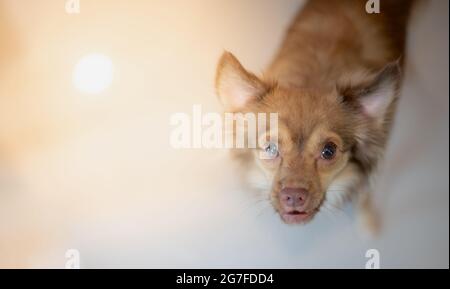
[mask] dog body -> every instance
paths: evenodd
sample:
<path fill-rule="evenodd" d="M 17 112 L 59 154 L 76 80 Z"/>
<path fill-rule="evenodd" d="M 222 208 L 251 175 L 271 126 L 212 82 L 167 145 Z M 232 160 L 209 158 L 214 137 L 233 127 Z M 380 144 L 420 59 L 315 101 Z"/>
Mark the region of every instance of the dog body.
<path fill-rule="evenodd" d="M 268 194 L 271 203 L 284 222 L 292 224 L 309 222 L 321 208 L 341 206 L 344 200 L 355 198 L 361 220 L 369 231 L 375 232 L 379 226 L 371 202 L 371 180 L 384 150 L 395 109 L 401 79 L 400 69 L 404 48 L 406 24 L 412 1 L 396 0 L 381 0 L 380 14 L 367 14 L 365 0 L 310 0 L 303 8 L 294 20 L 278 53 L 261 78 L 247 71 L 231 53 L 225 52 L 218 64 L 216 80 L 217 94 L 228 112 L 278 113 L 277 143 L 269 143 L 237 153 L 253 177 L 258 171 L 262 177 L 259 183 Z M 269 154 L 270 158 L 259 158 L 261 152 Z M 272 134 L 270 130 L 262 133 Z"/>

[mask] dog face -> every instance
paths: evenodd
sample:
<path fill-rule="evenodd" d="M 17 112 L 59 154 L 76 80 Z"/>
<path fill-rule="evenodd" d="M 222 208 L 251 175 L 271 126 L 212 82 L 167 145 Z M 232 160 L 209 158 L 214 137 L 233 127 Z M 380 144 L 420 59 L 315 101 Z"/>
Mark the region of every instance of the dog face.
<path fill-rule="evenodd" d="M 277 80 L 265 81 L 246 71 L 232 54 L 226 52 L 219 62 L 216 79 L 216 86 L 219 97 L 228 112 L 278 113 L 277 142 L 261 142 L 258 148 L 249 151 L 253 156 L 255 162 L 269 181 L 270 200 L 274 208 L 280 215 L 283 221 L 290 224 L 309 222 L 319 210 L 326 198 L 328 189 L 350 162 L 356 163 L 362 172 L 370 170 L 374 166 L 385 143 L 387 127 L 392 113 L 398 85 L 398 65 L 390 65 L 380 73 L 371 75 L 362 73 L 344 77 L 332 86 L 326 84 L 322 87 L 309 89 L 278 86 Z M 273 127 L 259 133 L 261 138 L 268 141 L 274 132 Z M 348 85 L 346 79 L 353 84 Z"/>

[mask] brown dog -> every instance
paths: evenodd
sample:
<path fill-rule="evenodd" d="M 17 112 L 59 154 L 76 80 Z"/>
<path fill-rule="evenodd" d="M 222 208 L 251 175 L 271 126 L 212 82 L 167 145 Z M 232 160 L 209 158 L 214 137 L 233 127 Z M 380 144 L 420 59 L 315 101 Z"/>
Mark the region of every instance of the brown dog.
<path fill-rule="evenodd" d="M 309 222 L 323 205 L 338 206 L 345 200 L 355 196 L 362 221 L 370 232 L 376 232 L 378 222 L 370 201 L 371 180 L 378 162 L 383 153 L 392 120 L 401 80 L 399 59 L 403 56 L 407 20 L 412 1 L 396 0 L 381 0 L 380 13 L 369 14 L 366 10 L 366 0 L 311 0 L 303 8 L 293 22 L 277 55 L 263 77 L 258 77 L 247 71 L 231 53 L 225 51 L 217 67 L 216 87 L 219 97 L 227 112 L 278 112 L 278 142 L 266 144 L 255 149 L 247 149 L 242 155 L 248 165 L 246 170 L 261 172 L 263 177 L 260 182 L 270 194 L 269 199 L 284 222 L 292 224 Z M 271 155 L 268 159 L 257 157 L 262 151 Z"/>

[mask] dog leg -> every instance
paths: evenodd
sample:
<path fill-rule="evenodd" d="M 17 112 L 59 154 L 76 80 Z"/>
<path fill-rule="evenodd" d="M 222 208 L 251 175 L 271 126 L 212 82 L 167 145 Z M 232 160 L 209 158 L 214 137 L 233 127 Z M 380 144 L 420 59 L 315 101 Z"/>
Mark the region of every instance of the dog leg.
<path fill-rule="evenodd" d="M 355 207 L 356 211 L 356 215 L 358 226 L 359 231 L 362 236 L 368 238 L 372 238 L 376 237 L 379 233 L 381 228 L 380 220 L 380 216 L 373 203 L 372 196 L 371 192 L 368 185 L 363 185 L 361 189 L 356 197 L 356 205 Z"/>

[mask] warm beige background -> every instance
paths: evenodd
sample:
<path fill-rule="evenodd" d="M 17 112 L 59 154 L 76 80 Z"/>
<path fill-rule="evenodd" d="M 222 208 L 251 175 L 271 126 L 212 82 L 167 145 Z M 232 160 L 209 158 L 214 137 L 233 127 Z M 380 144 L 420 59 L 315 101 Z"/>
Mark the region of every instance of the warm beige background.
<path fill-rule="evenodd" d="M 260 203 L 239 185 L 238 176 L 222 151 L 192 150 L 172 150 L 168 144 L 170 114 L 180 111 L 190 112 L 193 104 L 202 104 L 205 111 L 218 111 L 219 107 L 214 95 L 213 80 L 216 61 L 224 48 L 233 51 L 249 69 L 259 72 L 269 62 L 287 24 L 303 1 L 248 0 L 242 1 L 195 0 L 157 1 L 81 0 L 81 15 L 67 15 L 64 9 L 65 0 L 0 0 L 0 267 L 64 267 L 64 251 L 76 247 L 81 253 L 82 267 L 364 267 L 366 249 L 376 248 L 380 251 L 382 267 L 448 267 L 449 230 L 448 53 L 448 0 L 423 1 L 412 22 L 405 84 L 397 121 L 377 197 L 384 217 L 385 231 L 380 239 L 366 242 L 358 237 L 350 208 L 332 215 L 323 215 L 306 227 L 290 227 L 282 224 L 267 204 Z M 91 52 L 104 53 L 112 58 L 115 68 L 115 78 L 112 86 L 101 95 L 91 96 L 78 93 L 71 84 L 72 69 L 80 56 Z"/>

